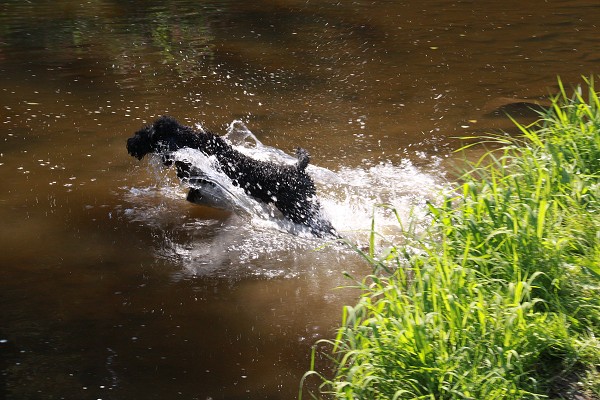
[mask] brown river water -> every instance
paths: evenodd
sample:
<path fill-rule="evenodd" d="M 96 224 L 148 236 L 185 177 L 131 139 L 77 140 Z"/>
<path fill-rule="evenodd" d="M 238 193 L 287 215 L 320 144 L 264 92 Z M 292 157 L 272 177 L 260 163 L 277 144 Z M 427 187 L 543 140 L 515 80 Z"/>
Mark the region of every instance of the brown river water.
<path fill-rule="evenodd" d="M 160 167 L 154 159 L 138 161 L 127 154 L 124 143 L 133 132 L 160 115 L 169 114 L 190 125 L 200 124 L 222 134 L 235 128 L 250 131 L 257 140 L 256 155 L 282 157 L 301 145 L 313 155 L 309 172 L 314 176 L 326 215 L 346 238 L 363 246 L 375 204 L 392 203 L 403 218 L 422 221 L 424 203 L 452 182 L 459 138 L 513 127 L 504 111 L 527 117 L 529 104 L 542 103 L 557 90 L 557 75 L 570 88 L 600 70 L 600 4 L 596 1 L 319 1 L 311 0 L 203 1 L 179 0 L 147 1 L 32 1 L 0 0 L 0 339 L 0 399 L 294 399 L 302 376 L 309 367 L 311 346 L 319 339 L 334 337 L 345 304 L 355 304 L 357 294 L 345 271 L 359 279 L 371 271 L 353 251 L 340 245 L 322 247 L 326 241 L 287 232 L 282 222 L 246 210 L 233 213 L 190 204 L 172 171 Z M 385 240 L 402 240 L 390 214 L 377 209 L 375 218 Z"/>

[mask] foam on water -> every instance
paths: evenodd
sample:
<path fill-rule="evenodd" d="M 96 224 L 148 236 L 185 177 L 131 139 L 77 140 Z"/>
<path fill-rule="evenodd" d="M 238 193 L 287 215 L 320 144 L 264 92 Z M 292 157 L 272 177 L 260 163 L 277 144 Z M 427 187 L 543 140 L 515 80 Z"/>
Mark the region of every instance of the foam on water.
<path fill-rule="evenodd" d="M 348 218 L 346 210 L 338 216 L 332 218 L 339 229 L 360 230 L 370 229 L 372 220 L 375 220 L 376 231 L 382 235 L 382 242 L 389 242 L 398 243 L 401 234 L 400 225 L 407 227 L 412 225 L 417 227 L 426 223 L 427 201 L 436 202 L 442 191 L 443 177 L 424 172 L 415 166 L 409 161 L 405 161 L 398 165 L 384 163 L 363 169 L 352 169 L 344 168 L 339 172 L 350 184 L 343 189 L 343 196 L 329 200 L 335 203 L 342 201 L 344 205 L 337 210 L 350 209 L 354 214 L 355 218 Z M 360 243 L 364 240 L 364 234 L 355 239 Z"/>
<path fill-rule="evenodd" d="M 210 214 L 203 206 L 201 215 L 190 217 L 190 210 L 200 206 L 185 202 L 187 187 L 180 184 L 174 173 L 167 178 L 162 169 L 154 167 L 155 184 L 142 188 L 128 188 L 125 195 L 131 206 L 123 212 L 132 221 L 141 222 L 160 232 L 161 239 L 157 246 L 157 255 L 175 260 L 183 266 L 182 274 L 221 276 L 258 275 L 264 277 L 287 277 L 318 269 L 329 268 L 329 264 L 345 258 L 354 251 L 341 245 L 331 246 L 319 252 L 314 250 L 328 241 L 311 236 L 305 227 L 298 226 L 284 219 L 273 206 L 264 204 L 248 196 L 221 171 L 214 157 L 208 157 L 198 150 L 182 149 L 174 154 L 175 159 L 190 162 L 202 171 L 202 180 L 210 183 L 211 196 L 220 202 L 231 214 Z M 422 171 L 408 160 L 397 165 L 389 163 L 354 168 L 342 167 L 335 171 L 309 164 L 307 170 L 315 182 L 324 214 L 343 237 L 361 247 L 367 245 L 371 223 L 374 218 L 381 245 L 402 240 L 400 226 L 391 208 L 395 209 L 403 225 L 424 223 L 426 219 L 426 201 L 434 200 L 441 192 L 444 177 Z M 275 148 L 263 145 L 240 121 L 233 121 L 225 137 L 238 151 L 260 160 L 292 164 L 296 162 L 296 158 Z"/>

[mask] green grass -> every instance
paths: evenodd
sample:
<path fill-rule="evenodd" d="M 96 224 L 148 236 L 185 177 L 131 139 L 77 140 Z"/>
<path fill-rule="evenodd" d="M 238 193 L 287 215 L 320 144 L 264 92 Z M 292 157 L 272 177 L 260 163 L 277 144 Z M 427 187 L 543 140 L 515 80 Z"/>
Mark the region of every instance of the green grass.
<path fill-rule="evenodd" d="M 360 282 L 363 293 L 357 305 L 344 307 L 342 326 L 334 340 L 320 342 L 331 346 L 325 354 L 334 365 L 333 377 L 315 370 L 316 349 L 311 368 L 302 381 L 318 375 L 321 384 L 317 393 L 308 393 L 313 398 L 351 399 L 515 399 L 560 398 L 600 398 L 600 344 L 596 337 L 600 332 L 600 105 L 593 81 L 588 79 L 585 93 L 578 87 L 569 98 L 563 86 L 552 107 L 532 126 L 517 125 L 522 133 L 517 139 L 502 135 L 485 137 L 482 141 L 493 143 L 494 148 L 478 161 L 469 163 L 457 189 L 438 204 L 428 204 L 431 222 L 424 233 L 407 227 L 403 246 L 391 246 L 378 255 L 375 246 L 376 226 L 372 226 L 370 250 L 360 253 L 372 264 L 374 273 Z"/>

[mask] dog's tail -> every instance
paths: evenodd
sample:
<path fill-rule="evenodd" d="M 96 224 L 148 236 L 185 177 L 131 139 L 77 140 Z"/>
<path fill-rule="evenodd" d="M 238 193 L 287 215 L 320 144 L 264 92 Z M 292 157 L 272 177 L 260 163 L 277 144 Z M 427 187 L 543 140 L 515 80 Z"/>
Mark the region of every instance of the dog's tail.
<path fill-rule="evenodd" d="M 296 150 L 296 155 L 298 159 L 298 161 L 296 165 L 298 170 L 305 170 L 308 165 L 310 161 L 310 156 L 308 152 L 304 149 L 299 147 Z"/>

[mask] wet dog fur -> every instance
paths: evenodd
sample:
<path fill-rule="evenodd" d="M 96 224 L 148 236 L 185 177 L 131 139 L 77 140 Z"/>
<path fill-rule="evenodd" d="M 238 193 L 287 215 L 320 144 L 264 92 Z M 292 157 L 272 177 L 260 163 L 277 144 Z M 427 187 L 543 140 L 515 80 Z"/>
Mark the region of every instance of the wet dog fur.
<path fill-rule="evenodd" d="M 305 170 L 311 158 L 306 150 L 298 148 L 296 154 L 299 161 L 294 165 L 282 165 L 271 162 L 256 160 L 237 151 L 223 138 L 213 133 L 182 125 L 175 119 L 169 116 L 162 116 L 152 123 L 143 127 L 127 140 L 127 149 L 129 154 L 141 160 L 145 156 L 151 153 L 160 155 L 164 165 L 169 166 L 175 163 L 178 177 L 185 182 L 201 180 L 202 172 L 191 164 L 183 161 L 175 161 L 172 156 L 173 152 L 183 148 L 197 149 L 206 155 L 215 157 L 222 172 L 230 178 L 233 184 L 241 188 L 249 195 L 267 204 L 271 203 L 288 219 L 295 223 L 307 226 L 314 235 L 321 237 L 328 235 L 337 236 L 330 222 L 321 216 L 321 210 L 313 180 Z M 203 197 L 201 189 L 191 187 L 187 199 L 193 202 Z"/>

